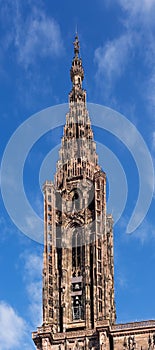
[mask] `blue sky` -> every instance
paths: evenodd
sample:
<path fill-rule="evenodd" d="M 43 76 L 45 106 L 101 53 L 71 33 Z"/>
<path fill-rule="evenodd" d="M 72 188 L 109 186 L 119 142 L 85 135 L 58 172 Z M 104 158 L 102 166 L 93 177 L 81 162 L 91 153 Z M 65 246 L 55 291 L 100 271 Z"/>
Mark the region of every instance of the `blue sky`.
<path fill-rule="evenodd" d="M 155 45 L 155 0 L 110 0 L 80 1 L 74 3 L 69 0 L 63 2 L 59 0 L 55 2 L 38 0 L 29 0 L 25 3 L 18 0 L 0 0 L 0 93 L 1 137 L 0 150 L 1 158 L 13 132 L 32 115 L 48 107 L 67 102 L 71 84 L 69 74 L 73 52 L 72 44 L 76 26 L 78 26 L 81 47 L 80 51 L 83 61 L 85 73 L 84 87 L 87 91 L 87 99 L 90 103 L 105 105 L 124 115 L 138 130 L 146 143 L 154 164 L 155 150 Z M 115 256 L 115 290 L 117 317 L 117 322 L 123 322 L 155 318 L 155 304 L 154 295 L 155 281 L 154 276 L 155 254 L 155 198 L 153 197 L 146 216 L 141 225 L 131 234 L 126 234 L 126 228 L 136 203 L 140 184 L 135 160 L 126 145 L 109 132 L 94 127 L 95 140 L 106 146 L 118 160 L 124 170 L 128 188 L 127 198 L 125 208 L 114 228 Z M 29 350 L 34 349 L 31 339 L 31 333 L 41 322 L 41 283 L 42 245 L 25 236 L 12 221 L 7 212 L 1 196 L 0 201 L 0 252 L 0 274 L 1 278 L 0 289 L 0 350 L 17 350 L 22 348 Z M 59 144 L 63 129 L 58 127 L 55 133 L 49 132 L 42 136 L 33 146 L 26 159 L 23 171 L 23 180 L 25 192 L 29 202 L 38 215 L 42 218 L 43 214 L 42 196 L 39 179 L 39 175 L 44 159 L 53 147 Z M 112 163 L 112 175 L 121 197 L 123 193 Z M 136 149 L 136 140 L 129 130 L 125 130 L 129 141 Z M 102 159 L 104 171 L 108 171 L 104 165 L 108 163 L 103 151 Z M 21 146 L 20 144 L 13 156 L 18 158 Z M 144 156 L 143 163 L 143 172 L 146 173 L 146 164 Z M 53 175 L 53 168 L 51 162 L 51 179 Z M 29 222 L 30 230 L 33 223 Z"/>

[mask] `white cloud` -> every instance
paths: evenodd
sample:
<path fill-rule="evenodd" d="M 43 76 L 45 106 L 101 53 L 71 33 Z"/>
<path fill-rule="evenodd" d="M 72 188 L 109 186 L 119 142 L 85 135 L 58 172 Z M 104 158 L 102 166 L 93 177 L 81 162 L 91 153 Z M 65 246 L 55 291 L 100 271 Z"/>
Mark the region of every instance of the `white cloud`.
<path fill-rule="evenodd" d="M 152 136 L 152 148 L 154 152 L 155 150 L 155 131 L 153 131 Z"/>
<path fill-rule="evenodd" d="M 29 313 L 31 321 L 34 327 L 41 325 L 42 321 L 42 260 L 43 262 L 42 254 L 40 255 L 36 253 L 31 253 L 27 251 L 25 251 L 21 256 L 22 260 L 24 260 L 24 273 L 23 275 L 27 293 L 29 301 Z"/>
<path fill-rule="evenodd" d="M 108 42 L 102 47 L 97 48 L 94 55 L 97 68 L 96 80 L 99 87 L 103 86 L 106 93 L 109 88 L 108 96 L 112 101 L 112 97 L 110 94 L 115 85 L 116 80 L 120 78 L 124 72 L 128 62 L 132 63 L 132 57 L 137 56 L 140 60 L 140 65 L 142 64 L 145 71 L 145 80 L 140 82 L 142 96 L 145 89 L 145 95 L 141 97 L 145 98 L 151 107 L 155 107 L 155 72 L 154 67 L 155 55 L 154 40 L 155 18 L 155 0 L 117 0 L 117 2 L 123 11 L 123 17 L 121 22 L 123 26 L 124 32 L 121 36 Z M 113 6 L 113 1 L 109 0 L 108 2 L 109 6 Z"/>
<path fill-rule="evenodd" d="M 16 234 L 17 236 L 18 231 L 15 227 L 11 220 L 7 219 L 6 218 L 4 214 L 2 215 L 0 215 L 0 223 L 1 237 L 1 241 L 9 239 L 8 238 L 8 236 Z"/>
<path fill-rule="evenodd" d="M 41 1 L 37 3 L 33 2 L 33 6 L 29 0 L 26 5 L 18 0 L 13 2 L 13 4 L 11 0 L 7 0 L 1 4 L 1 23 L 4 28 L 3 43 L 2 41 L 3 50 L 5 51 L 13 45 L 16 51 L 17 62 L 26 68 L 31 64 L 35 64 L 38 57 L 41 58 L 48 57 L 52 58 L 61 54 L 63 49 L 63 45 L 60 28 L 59 24 L 57 23 L 55 19 L 51 17 L 46 13 Z M 11 32 L 7 29 L 11 27 L 12 28 Z M 27 7 L 25 10 L 25 5 Z"/>
<path fill-rule="evenodd" d="M 117 0 L 118 2 L 122 7 L 122 8 L 130 13 L 130 15 L 135 16 L 142 14 L 146 18 L 147 15 L 151 13 L 152 10 L 155 6 L 155 1 L 153 0 L 129 0 Z"/>
<path fill-rule="evenodd" d="M 155 69 L 153 69 L 152 73 L 149 80 L 148 80 L 146 88 L 146 95 L 149 105 L 149 107 L 150 105 L 152 110 L 152 107 L 154 111 L 155 106 Z M 154 115 L 153 113 L 153 117 L 154 119 Z M 155 55 L 154 58 L 155 60 Z"/>
<path fill-rule="evenodd" d="M 116 282 L 120 288 L 125 289 L 129 288 L 128 287 L 128 283 L 127 279 L 124 275 L 123 272 L 119 271 L 117 277 Z"/>
<path fill-rule="evenodd" d="M 29 253 L 25 252 L 24 256 L 25 264 L 25 269 L 27 278 L 40 278 L 42 274 L 42 257 L 36 254 Z"/>
<path fill-rule="evenodd" d="M 136 238 L 140 242 L 142 246 L 146 243 L 150 241 L 152 241 L 152 239 L 155 239 L 155 232 L 154 225 L 146 219 L 144 219 L 140 226 L 131 234 L 127 235 L 126 236 L 127 240 L 129 238 L 135 240 Z"/>
<path fill-rule="evenodd" d="M 18 26 L 16 23 L 16 32 L 15 45 L 17 49 L 18 61 L 26 67 L 30 64 L 34 64 L 37 57 L 48 57 L 58 56 L 62 51 L 63 47 L 59 25 L 57 23 L 54 19 L 49 17 L 44 13 L 40 11 L 34 11 L 27 19 L 26 23 L 18 22 Z"/>
<path fill-rule="evenodd" d="M 126 234 L 120 235 L 120 240 L 121 238 L 124 243 L 126 241 L 127 245 L 129 240 L 138 240 L 142 246 L 146 243 L 151 242 L 155 239 L 155 228 L 153 223 L 149 221 L 145 218 L 138 228 L 131 234 Z M 119 223 L 119 226 L 120 232 L 126 232 L 127 224 L 128 226 L 129 218 L 127 217 L 122 217 Z M 141 215 L 141 213 L 138 214 Z"/>
<path fill-rule="evenodd" d="M 125 71 L 133 53 L 134 52 L 132 35 L 134 35 L 134 33 L 128 31 L 123 35 L 111 41 L 108 41 L 104 46 L 98 47 L 95 51 L 94 56 L 94 60 L 96 64 L 97 68 L 96 75 L 95 77 L 97 85 L 101 92 L 103 91 L 104 95 L 104 99 L 105 99 L 112 104 L 118 109 L 117 103 L 113 97 L 112 92 L 115 86 L 116 81 L 122 76 Z M 134 40 L 136 42 L 136 34 Z"/>
<path fill-rule="evenodd" d="M 30 302 L 29 307 L 29 312 L 31 316 L 31 320 L 33 324 L 34 327 L 37 327 L 41 325 L 42 323 L 42 282 L 41 280 L 39 281 L 32 282 L 27 284 L 27 287 L 26 287 Z"/>
<path fill-rule="evenodd" d="M 133 235 L 134 237 L 139 239 L 139 240 L 142 245 L 147 242 L 147 241 L 151 239 L 152 241 L 152 238 L 155 238 L 155 232 L 154 227 L 151 223 L 146 220 L 144 220 L 140 227 L 135 231 Z"/>
<path fill-rule="evenodd" d="M 42 286 L 42 259 L 39 255 L 30 253 L 26 251 L 22 254 L 21 258 L 24 259 L 24 267 L 23 274 L 27 292 L 29 300 L 29 318 L 31 325 L 26 322 L 17 312 L 13 307 L 4 301 L 0 301 L 0 350 L 20 350 L 21 348 L 24 350 L 30 350 L 34 349 L 33 343 L 31 337 L 32 327 L 38 327 L 42 322 L 41 316 L 42 312 L 42 298 L 41 294 Z"/>
<path fill-rule="evenodd" d="M 26 344 L 25 339 L 27 338 L 28 334 L 28 328 L 26 323 L 23 318 L 21 318 L 13 308 L 8 304 L 1 300 L 0 305 L 0 350 L 13 350 L 21 349 L 21 347 L 24 349 L 28 349 L 30 350 L 31 346 L 30 344 Z"/>
<path fill-rule="evenodd" d="M 128 33 L 112 41 L 106 42 L 105 46 L 97 48 L 95 51 L 95 61 L 97 65 L 97 78 L 101 77 L 102 74 L 107 83 L 108 80 L 109 84 L 111 84 L 112 80 L 119 77 L 122 73 L 127 63 L 129 56 L 129 52 L 132 46 L 131 36 Z"/>
<path fill-rule="evenodd" d="M 154 170 L 155 168 L 155 131 L 153 131 L 152 134 L 151 146 L 152 150 L 153 157 L 152 158 L 154 165 Z M 154 194 L 153 198 L 155 199 L 155 177 L 154 180 Z"/>

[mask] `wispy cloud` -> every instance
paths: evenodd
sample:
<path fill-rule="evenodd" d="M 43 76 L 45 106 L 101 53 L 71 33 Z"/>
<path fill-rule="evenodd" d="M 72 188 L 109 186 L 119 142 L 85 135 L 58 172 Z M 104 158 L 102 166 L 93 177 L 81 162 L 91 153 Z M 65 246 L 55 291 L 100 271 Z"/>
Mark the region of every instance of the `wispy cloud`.
<path fill-rule="evenodd" d="M 21 258 L 24 262 L 24 268 L 23 266 L 24 272 L 24 281 L 29 301 L 29 313 L 31 321 L 34 327 L 36 327 L 42 323 L 42 254 L 40 255 L 36 253 L 32 253 L 28 251 L 25 251 L 21 256 Z"/>
<path fill-rule="evenodd" d="M 122 75 L 124 69 L 127 63 L 129 56 L 129 52 L 132 46 L 132 44 L 131 35 L 128 33 L 112 41 L 108 41 L 103 47 L 98 47 L 95 51 L 95 62 L 97 65 L 97 70 L 96 79 L 102 79 L 104 75 L 105 83 L 106 87 L 108 81 L 108 87 L 110 88 L 114 80 Z"/>
<path fill-rule="evenodd" d="M 116 277 L 116 282 L 118 286 L 122 289 L 127 289 L 128 287 L 128 282 L 124 272 L 120 271 L 119 271 Z"/>
<path fill-rule="evenodd" d="M 8 304 L 3 301 L 0 301 L 0 350 L 14 350 L 21 349 L 21 345 L 23 349 L 28 350 L 33 349 L 32 344 L 30 340 L 28 340 L 28 326 L 23 318 L 19 316 L 17 312 Z"/>
<path fill-rule="evenodd" d="M 29 298 L 30 302 L 29 307 L 29 313 L 31 316 L 31 320 L 34 327 L 37 327 L 41 325 L 42 323 L 42 282 L 41 280 L 37 281 L 35 279 L 35 281 L 28 284 L 27 287 L 27 291 Z"/>
<path fill-rule="evenodd" d="M 152 72 L 151 72 L 149 80 L 147 81 L 146 88 L 146 95 L 149 105 L 150 109 L 151 107 L 151 112 L 154 111 L 155 105 L 155 69 L 153 66 L 152 68 Z M 155 60 L 155 56 L 154 54 L 154 58 Z M 153 113 L 153 117 L 154 119 L 154 115 Z"/>
<path fill-rule="evenodd" d="M 7 219 L 4 213 L 0 215 L 0 225 L 1 237 L 1 241 L 3 241 L 8 240 L 10 236 L 16 235 L 21 231 L 18 231 L 14 224 L 11 220 L 11 219 L 9 220 L 8 216 Z M 19 237 L 21 238 L 21 233 Z"/>
<path fill-rule="evenodd" d="M 135 238 L 139 240 L 141 244 L 142 245 L 143 245 L 150 240 L 153 240 L 151 239 L 155 238 L 155 232 L 154 227 L 151 223 L 146 220 L 144 220 L 144 221 L 140 227 L 135 231 L 132 238 Z"/>
<path fill-rule="evenodd" d="M 146 243 L 147 243 L 155 239 L 155 231 L 154 224 L 149 221 L 146 219 L 144 219 L 140 226 L 131 234 L 123 234 L 121 237 L 124 243 L 126 241 L 128 245 L 129 240 L 138 240 L 142 246 Z M 121 230 L 123 229 L 125 233 L 128 221 L 128 218 L 125 218 L 121 220 L 119 226 Z M 140 213 L 139 214 L 140 216 Z"/>
<path fill-rule="evenodd" d="M 47 15 L 41 1 L 36 4 L 33 1 L 33 5 L 27 1 L 27 11 L 24 12 L 25 4 L 17 0 L 12 3 L 10 0 L 6 0 L 5 3 L 1 3 L 1 21 L 4 28 L 3 43 L 3 49 L 4 51 L 10 48 L 10 46 L 14 47 L 15 54 L 18 63 L 22 65 L 25 68 L 36 63 L 36 59 L 40 58 L 49 57 L 53 58 L 61 54 L 63 49 L 63 43 L 59 24 L 57 23 L 55 19 Z M 6 29 L 11 27 L 12 28 L 11 32 Z"/>
<path fill-rule="evenodd" d="M 95 62 L 97 67 L 96 80 L 99 87 L 103 86 L 107 87 L 109 96 L 114 87 L 117 80 L 122 76 L 129 61 L 132 62 L 132 56 L 138 56 L 144 69 L 145 67 L 145 81 L 141 81 L 141 87 L 142 95 L 145 89 L 145 96 L 143 96 L 149 103 L 149 105 L 154 106 L 155 102 L 154 94 L 155 90 L 155 71 L 154 66 L 155 54 L 154 43 L 155 15 L 155 0 L 139 0 L 135 1 L 121 0 L 117 0 L 118 5 L 122 8 L 122 17 L 121 21 L 123 26 L 123 34 L 120 36 L 106 43 L 102 46 L 97 48 L 94 54 Z M 113 7 L 113 1 L 109 0 L 108 5 Z"/>
<path fill-rule="evenodd" d="M 139 16 L 138 20 L 140 21 L 143 18 L 144 21 L 149 20 L 149 23 L 152 18 L 152 16 L 150 17 L 151 13 L 152 15 L 152 10 L 155 9 L 155 4 L 154 0 L 135 0 L 137 1 L 132 0 L 128 1 L 129 0 L 117 0 L 118 4 L 120 4 L 123 9 L 128 12 L 130 16 L 135 17 Z"/>
<path fill-rule="evenodd" d="M 40 280 L 42 273 L 42 257 L 39 255 L 32 253 L 30 253 L 26 251 L 22 256 L 24 258 L 25 264 L 24 266 L 26 274 L 26 278 L 35 279 L 39 278 Z"/>
<path fill-rule="evenodd" d="M 155 4 L 154 0 L 129 0 L 131 1 L 125 0 L 116 0 L 116 1 L 122 8 L 125 11 L 131 16 L 133 17 L 141 15 L 144 16 L 144 19 L 145 21 L 148 15 L 150 17 L 151 14 L 153 9 L 155 8 Z M 114 4 L 113 1 L 114 0 L 106 0 L 105 2 L 107 6 L 111 6 Z M 152 18 L 148 18 L 149 22 L 151 19 Z M 140 18 L 139 19 L 140 21 Z"/>
<path fill-rule="evenodd" d="M 0 74 L 10 85 L 10 82 L 15 85 L 17 90 L 15 95 L 17 99 L 16 107 L 17 109 L 24 106 L 30 111 L 36 111 L 43 104 L 43 108 L 46 100 L 50 96 L 51 100 L 57 100 L 57 97 L 53 88 L 53 71 L 57 63 L 58 58 L 61 58 L 65 50 L 62 36 L 60 24 L 53 15 L 46 11 L 46 3 L 42 0 L 34 1 L 27 0 L 26 2 L 18 0 L 10 1 L 12 0 L 0 0 L 0 17 L 1 27 L 0 38 L 1 42 L 0 51 Z M 8 71 L 8 61 L 11 62 L 10 68 L 14 67 L 15 78 L 13 80 Z M 47 65 L 47 60 L 50 60 L 50 74 L 45 71 L 45 61 Z M 19 73 L 16 74 L 16 69 Z"/>
<path fill-rule="evenodd" d="M 152 136 L 152 149 L 155 153 L 155 131 L 153 131 Z"/>
<path fill-rule="evenodd" d="M 15 25 L 16 32 L 15 41 L 15 46 L 17 50 L 17 55 L 19 63 L 26 67 L 31 64 L 35 64 L 36 58 L 41 57 L 49 57 L 53 58 L 55 56 L 59 56 L 62 51 L 63 47 L 62 39 L 61 37 L 60 28 L 58 24 L 54 19 L 47 16 L 44 12 L 39 10 L 33 9 L 30 16 L 29 16 L 24 24 L 23 19 L 18 15 L 18 21 Z"/>
<path fill-rule="evenodd" d="M 24 266 L 22 274 L 26 289 L 29 301 L 28 313 L 29 323 L 9 304 L 2 300 L 0 302 L 0 350 L 18 350 L 22 348 L 24 350 L 30 350 L 34 349 L 33 343 L 31 339 L 31 335 L 32 327 L 36 327 L 42 323 L 42 309 L 41 311 L 42 303 L 42 292 L 41 294 L 42 286 L 42 258 L 39 254 L 30 252 L 26 250 L 20 257 L 20 264 L 23 260 Z"/>
<path fill-rule="evenodd" d="M 152 156 L 153 154 L 152 158 L 154 166 L 154 170 L 155 168 L 155 131 L 153 131 L 151 137 L 151 142 L 150 142 L 151 144 Z M 155 178 L 154 181 L 154 194 L 153 198 L 155 199 Z"/>
<path fill-rule="evenodd" d="M 105 45 L 99 47 L 95 50 L 94 57 L 94 61 L 97 67 L 95 79 L 98 87 L 99 87 L 100 91 L 104 90 L 104 98 L 112 100 L 112 93 L 116 83 L 118 79 L 122 77 L 132 56 L 134 53 L 134 47 L 133 42 L 135 43 L 137 39 L 136 34 L 130 30 L 126 30 L 123 35 L 113 40 L 106 42 Z M 116 100 L 114 104 L 117 105 Z"/>

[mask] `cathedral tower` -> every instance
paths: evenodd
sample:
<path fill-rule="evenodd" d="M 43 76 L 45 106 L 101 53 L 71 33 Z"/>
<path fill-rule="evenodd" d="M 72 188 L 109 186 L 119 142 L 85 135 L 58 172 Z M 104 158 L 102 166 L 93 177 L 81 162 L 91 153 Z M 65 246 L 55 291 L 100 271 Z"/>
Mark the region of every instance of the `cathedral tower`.
<path fill-rule="evenodd" d="M 86 92 L 82 86 L 84 71 L 79 53 L 79 40 L 77 34 L 74 43 L 74 55 L 70 72 L 72 87 L 69 97 L 69 111 L 66 116 L 66 122 L 62 139 L 54 182 L 46 181 L 43 187 L 44 195 L 44 252 L 43 275 L 43 325 L 51 327 L 52 334 L 72 331 L 89 330 L 94 329 L 99 321 L 108 320 L 112 325 L 115 321 L 114 286 L 113 245 L 113 221 L 111 215 L 106 215 L 106 175 L 99 166 L 94 139 L 86 103 Z"/>
<path fill-rule="evenodd" d="M 66 122 L 62 139 L 54 182 L 46 181 L 43 187 L 44 195 L 44 246 L 43 269 L 43 324 L 32 336 L 38 350 L 75 350 L 82 349 L 129 350 L 137 349 L 137 340 L 139 349 L 154 349 L 155 343 L 155 321 L 117 325 L 115 323 L 114 282 L 113 241 L 113 223 L 112 216 L 106 214 L 106 175 L 99 166 L 94 139 L 86 103 L 86 92 L 82 86 L 84 72 L 81 59 L 79 55 L 79 40 L 76 34 L 74 45 L 74 55 L 70 72 L 72 87 L 69 97 L 69 111 L 66 116 Z"/>
<path fill-rule="evenodd" d="M 69 111 L 66 116 L 66 121 L 57 167 L 54 184 L 46 182 L 44 186 L 44 213 L 45 227 L 43 285 L 43 323 L 52 325 L 53 332 L 62 332 L 79 329 L 91 329 L 95 327 L 98 320 L 108 320 L 114 324 L 115 318 L 113 272 L 113 246 L 112 217 L 106 215 L 106 176 L 98 164 L 95 143 L 86 104 L 86 92 L 82 87 L 84 72 L 81 59 L 79 55 L 79 41 L 77 35 L 74 44 L 74 56 L 70 72 L 72 84 L 72 89 L 69 95 Z"/>

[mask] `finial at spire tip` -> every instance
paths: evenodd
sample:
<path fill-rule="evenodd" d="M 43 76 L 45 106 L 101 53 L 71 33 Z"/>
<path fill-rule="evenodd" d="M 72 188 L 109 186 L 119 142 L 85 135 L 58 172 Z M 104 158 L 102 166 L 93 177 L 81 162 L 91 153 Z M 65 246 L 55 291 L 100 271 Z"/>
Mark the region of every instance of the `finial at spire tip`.
<path fill-rule="evenodd" d="M 78 36 L 78 25 L 76 24 L 75 32 L 75 36 Z"/>

